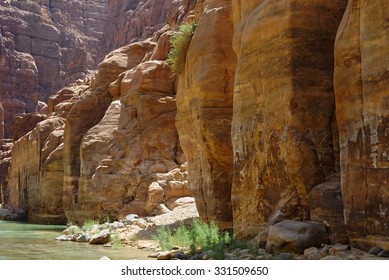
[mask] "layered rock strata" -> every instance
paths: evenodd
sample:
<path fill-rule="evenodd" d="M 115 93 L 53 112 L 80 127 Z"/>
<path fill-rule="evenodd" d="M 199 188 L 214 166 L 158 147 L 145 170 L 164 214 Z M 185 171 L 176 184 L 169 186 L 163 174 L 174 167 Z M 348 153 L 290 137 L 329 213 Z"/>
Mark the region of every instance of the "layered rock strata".
<path fill-rule="evenodd" d="M 342 22 L 338 31 L 335 50 L 335 74 L 336 108 L 340 139 L 341 178 L 346 227 L 352 242 L 364 248 L 373 245 L 386 248 L 389 246 L 388 236 L 389 232 L 389 191 L 387 184 L 389 173 L 388 127 L 389 123 L 388 99 L 387 95 L 389 86 L 388 69 L 387 61 L 389 53 L 386 47 L 389 37 L 388 27 L 389 13 L 389 5 L 381 1 L 350 0 Z"/>
<path fill-rule="evenodd" d="M 155 1 L 151 0 L 142 1 L 136 0 L 126 0 L 122 1 L 109 1 L 107 8 L 108 14 L 107 16 L 110 20 L 106 23 L 100 51 L 102 56 L 126 44 L 144 40 L 162 33 L 161 31 L 165 28 L 166 22 L 173 25 L 182 21 L 188 13 L 193 10 L 197 0 L 184 0 L 180 1 L 164 0 Z"/>
<path fill-rule="evenodd" d="M 36 64 L 32 56 L 29 54 L 16 51 L 14 42 L 12 38 L 12 34 L 3 26 L 0 29 L 0 76 L 2 77 L 0 80 L 0 101 L 2 105 L 3 119 L 3 134 L 0 140 L 5 138 L 9 139 L 13 138 L 12 128 L 14 116 L 36 111 L 38 102 L 38 72 Z"/>
<path fill-rule="evenodd" d="M 0 1 L 0 73 L 3 78 L 0 82 L 0 96 L 5 112 L 5 138 L 12 138 L 12 119 L 16 115 L 38 111 L 38 100 L 47 101 L 48 97 L 56 92 L 60 87 L 77 79 L 82 78 L 95 68 L 99 43 L 101 39 L 107 12 L 106 10 L 107 0 L 89 1 L 16 1 Z"/>
<path fill-rule="evenodd" d="M 231 1 L 205 1 L 198 5 L 198 9 L 202 9 L 202 13 L 195 19 L 198 23 L 196 31 L 191 40 L 187 54 L 187 60 L 184 72 L 179 78 L 177 98 L 178 109 L 177 118 L 177 126 L 180 136 L 180 141 L 188 161 L 190 190 L 195 197 L 200 216 L 207 221 L 216 220 L 222 228 L 232 228 L 231 190 L 232 174 L 232 154 L 231 133 L 233 84 L 236 61 L 236 57 L 232 47 L 233 27 L 232 18 Z"/>
<path fill-rule="evenodd" d="M 306 1 L 295 0 L 291 1 L 233 1 L 234 21 L 235 30 L 234 39 L 234 47 L 238 58 L 237 69 L 235 75 L 232 138 L 234 162 L 234 169 L 232 192 L 232 202 L 234 213 L 234 234 L 238 237 L 249 237 L 268 226 L 285 219 L 309 220 L 309 195 L 314 186 L 325 181 L 327 176 L 335 172 L 335 161 L 333 149 L 333 136 L 331 124 L 335 108 L 333 89 L 333 56 L 335 35 L 347 1 L 341 0 L 328 2 L 324 0 Z"/>

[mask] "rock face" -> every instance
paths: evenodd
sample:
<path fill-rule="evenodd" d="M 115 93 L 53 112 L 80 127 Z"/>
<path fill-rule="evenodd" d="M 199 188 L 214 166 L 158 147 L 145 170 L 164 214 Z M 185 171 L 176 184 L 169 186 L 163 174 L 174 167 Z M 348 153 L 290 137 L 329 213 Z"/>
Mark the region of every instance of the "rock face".
<path fill-rule="evenodd" d="M 377 0 L 278 0 L 199 0 L 49 1 L 0 1 L 0 176 L 1 204 L 17 210 L 4 212 L 39 223 L 83 222 L 87 219 L 121 219 L 129 214 L 148 215 L 166 213 L 178 206 L 193 202 L 193 195 L 201 217 L 206 221 L 216 220 L 223 229 L 233 228 L 236 239 L 256 237 L 258 243 L 267 244 L 269 251 L 280 250 L 301 253 L 306 248 L 328 242 L 350 243 L 364 248 L 375 246 L 388 249 L 389 192 L 387 186 L 389 165 L 387 92 L 389 87 L 386 62 L 388 6 Z M 181 23 L 195 21 L 197 28 L 189 44 L 184 70 L 175 78 L 165 62 L 170 45 L 169 40 Z M 94 69 L 96 57 L 105 57 L 94 74 L 87 69 Z M 82 78 L 50 97 L 60 85 Z M 311 255 L 321 253 L 312 249 Z M 14 137 L 15 143 L 5 140 Z"/>
<path fill-rule="evenodd" d="M 63 174 L 62 159 L 57 157 L 53 151 L 57 147 L 47 146 L 50 142 L 50 138 L 56 137 L 60 141 L 61 135 L 53 132 L 63 127 L 64 123 L 64 119 L 56 117 L 52 117 L 40 122 L 33 130 L 17 141 L 15 143 L 12 149 L 12 160 L 9 172 L 9 200 L 8 207 L 21 209 L 25 211 L 25 215 L 28 221 L 37 223 L 58 224 L 66 223 L 62 205 L 62 184 Z M 50 181 L 47 177 L 50 170 Z"/>
<path fill-rule="evenodd" d="M 4 140 L 4 110 L 2 106 L 1 99 L 0 102 L 0 142 L 3 138 Z"/>
<path fill-rule="evenodd" d="M 232 201 L 234 212 L 234 225 L 235 235 L 239 237 L 249 237 L 268 225 L 289 218 L 305 220 L 309 218 L 309 195 L 313 186 L 325 181 L 326 177 L 335 171 L 335 161 L 333 147 L 332 119 L 334 114 L 333 73 L 333 55 L 335 34 L 347 1 L 343 0 L 334 1 L 318 0 L 308 2 L 298 0 L 286 1 L 233 1 L 235 33 L 234 38 L 234 48 L 238 57 L 234 89 L 234 105 L 232 129 L 232 136 L 234 163 L 234 174 L 232 190 Z"/>
<path fill-rule="evenodd" d="M 131 44 L 112 53 L 103 62 L 99 67 L 108 67 L 113 74 L 111 80 L 107 80 L 107 73 L 101 74 L 102 68 L 97 75 L 105 78 L 105 86 L 99 98 L 115 98 L 111 104 L 100 101 L 99 104 L 107 104 L 108 108 L 103 109 L 86 102 L 98 93 L 92 86 L 90 95 L 77 102 L 68 117 L 65 132 L 65 160 L 73 163 L 65 174 L 65 185 L 64 202 L 68 219 L 79 223 L 91 217 L 101 218 L 108 215 L 112 219 L 122 218 L 129 214 L 148 215 L 170 211 L 166 205 L 181 197 L 190 195 L 184 165 L 185 159 L 180 148 L 175 123 L 176 109 L 174 83 L 169 67 L 161 59 L 150 60 L 160 51 L 164 41 L 164 35 L 158 44 L 148 41 Z M 106 112 L 100 122 L 95 125 L 88 124 L 91 115 L 97 115 L 99 111 Z M 69 151 L 68 147 L 77 148 L 78 151 Z M 79 153 L 79 158 L 70 158 Z M 80 124 L 87 125 L 80 130 Z M 160 58 L 165 59 L 167 54 L 165 49 L 165 55 Z M 79 142 L 75 142 L 77 134 Z"/>
<path fill-rule="evenodd" d="M 388 137 L 389 113 L 387 103 L 387 94 L 389 86 L 389 79 L 387 75 L 388 65 L 384 62 L 389 56 L 389 51 L 384 47 L 389 39 L 389 34 L 387 29 L 388 11 L 388 4 L 376 1 L 350 0 L 342 22 L 337 35 L 335 54 L 335 81 L 337 116 L 340 139 L 341 176 L 343 197 L 344 201 L 346 226 L 352 242 L 363 247 L 367 244 L 385 247 L 389 246 L 387 238 L 389 231 L 388 217 L 389 209 L 389 191 L 387 185 L 387 179 L 389 175 L 388 150 Z"/>
<path fill-rule="evenodd" d="M 188 50 L 185 71 L 179 79 L 177 98 L 178 107 L 177 120 L 177 126 L 182 147 L 188 160 L 190 189 L 195 197 L 200 216 L 207 221 L 216 220 L 222 228 L 232 228 L 231 190 L 232 174 L 232 156 L 231 133 L 233 84 L 236 61 L 236 57 L 232 47 L 232 39 L 233 35 L 231 1 L 206 1 L 201 2 L 203 11 L 201 18 L 197 19 L 198 25 Z"/>
<path fill-rule="evenodd" d="M 15 117 L 14 119 L 13 128 L 13 135 L 15 142 L 29 132 L 33 130 L 38 123 L 42 121 L 46 118 L 46 116 L 38 113 L 28 113 L 28 114 Z"/>
<path fill-rule="evenodd" d="M 125 0 L 123 1 L 109 1 L 107 9 L 108 9 L 108 13 L 107 17 L 110 19 L 106 24 L 104 29 L 103 42 L 101 48 L 101 52 L 103 55 L 126 44 L 144 40 L 153 36 L 153 35 L 164 27 L 169 16 L 172 11 L 178 11 L 180 6 L 178 2 L 190 2 L 190 0 L 179 1 L 165 0 L 156 1 L 152 0 L 141 1 L 137 0 Z"/>
<path fill-rule="evenodd" d="M 4 27 L 0 29 L 0 76 L 2 77 L 0 81 L 0 101 L 2 105 L 3 117 L 3 134 L 0 140 L 5 138 L 8 139 L 12 138 L 13 116 L 36 111 L 38 100 L 38 71 L 33 57 L 29 54 L 17 52 L 15 49 L 15 45 L 10 32 L 6 32 Z M 2 18 L 0 16 L 0 24 L 3 25 Z M 4 4 L 0 1 L 0 8 Z"/>
<path fill-rule="evenodd" d="M 0 96 L 5 112 L 5 138 L 12 138 L 12 120 L 15 115 L 34 112 L 38 111 L 38 100 L 47 101 L 48 96 L 52 95 L 63 85 L 83 77 L 95 68 L 99 43 L 101 39 L 107 12 L 106 10 L 107 0 L 87 1 L 88 0 L 77 1 L 73 0 L 65 1 L 13 1 L 0 1 L 0 74 L 2 78 L 0 82 Z"/>
<path fill-rule="evenodd" d="M 33 112 L 16 118 L 14 135 L 17 139 L 12 151 L 12 162 L 8 176 L 7 199 L 3 199 L 9 209 L 18 209 L 19 217 L 38 223 L 64 223 L 68 221 L 81 223 L 90 218 L 106 218 L 115 219 L 134 213 L 141 215 L 149 215 L 168 212 L 179 205 L 191 202 L 187 181 L 186 161 L 179 143 L 177 130 L 175 126 L 176 107 L 175 94 L 175 81 L 169 68 L 165 62 L 169 48 L 169 39 L 172 34 L 167 25 L 154 38 L 124 46 L 108 54 L 99 65 L 96 74 L 59 91 L 58 94 L 49 98 L 47 108 L 40 102 L 38 107 L 47 114 L 47 118 Z M 45 2 L 46 8 L 60 13 L 62 9 L 67 9 L 66 4 Z M 176 20 L 188 11 L 189 6 L 175 9 Z"/>
<path fill-rule="evenodd" d="M 11 159 L 12 142 L 7 142 L 4 140 L 0 140 L 0 204 L 2 204 L 2 208 L 5 208 L 6 205 L 9 200 L 8 181 L 8 170 Z"/>

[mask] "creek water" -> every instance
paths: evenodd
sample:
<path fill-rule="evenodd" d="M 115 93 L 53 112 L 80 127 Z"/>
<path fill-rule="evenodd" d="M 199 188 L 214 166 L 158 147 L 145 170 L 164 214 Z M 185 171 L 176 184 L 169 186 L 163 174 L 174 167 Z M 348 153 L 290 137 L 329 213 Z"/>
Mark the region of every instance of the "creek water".
<path fill-rule="evenodd" d="M 124 247 L 105 247 L 101 245 L 91 245 L 87 243 L 64 241 L 56 241 L 55 238 L 60 235 L 66 226 L 46 225 L 40 225 L 16 222 L 0 221 L 0 260 L 98 260 L 104 256 L 114 260 L 146 259 L 148 254 L 147 252 L 132 248 Z"/>

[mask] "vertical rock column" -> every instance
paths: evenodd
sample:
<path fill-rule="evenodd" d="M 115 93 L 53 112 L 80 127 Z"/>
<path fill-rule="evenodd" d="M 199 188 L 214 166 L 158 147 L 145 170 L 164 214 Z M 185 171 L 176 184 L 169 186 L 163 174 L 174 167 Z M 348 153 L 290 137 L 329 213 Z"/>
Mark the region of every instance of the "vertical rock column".
<path fill-rule="evenodd" d="M 178 111 L 176 121 L 182 147 L 189 164 L 189 186 L 196 200 L 197 207 L 201 218 L 207 221 L 216 220 L 222 228 L 231 228 L 232 224 L 231 193 L 232 169 L 232 150 L 230 133 L 231 133 L 233 84 L 236 61 L 236 57 L 232 47 L 233 28 L 232 21 L 231 1 L 209 1 L 203 3 L 204 10 L 195 33 L 189 47 L 186 66 L 184 72 L 179 79 L 177 95 L 177 103 Z"/>
<path fill-rule="evenodd" d="M 239 238 L 251 237 L 267 226 L 284 219 L 309 219 L 309 195 L 313 186 L 325 181 L 327 176 L 335 172 L 335 162 L 332 144 L 333 140 L 331 123 L 335 108 L 333 89 L 333 49 L 335 34 L 346 4 L 346 0 L 329 1 L 325 0 L 303 1 L 299 0 L 267 1 L 233 1 L 235 33 L 234 38 L 234 48 L 238 57 L 238 61 L 235 79 L 232 137 L 234 160 L 234 169 L 232 193 L 232 200 L 234 212 L 234 235 Z"/>
<path fill-rule="evenodd" d="M 346 226 L 352 242 L 362 247 L 375 245 L 388 247 L 389 243 L 387 237 L 389 233 L 389 190 L 388 186 L 389 172 L 389 75 L 389 49 L 385 46 L 389 45 L 389 3 L 384 1 L 350 0 L 345 14 L 337 35 L 335 51 L 335 75 L 336 109 L 340 138 L 341 160 L 341 177 Z"/>

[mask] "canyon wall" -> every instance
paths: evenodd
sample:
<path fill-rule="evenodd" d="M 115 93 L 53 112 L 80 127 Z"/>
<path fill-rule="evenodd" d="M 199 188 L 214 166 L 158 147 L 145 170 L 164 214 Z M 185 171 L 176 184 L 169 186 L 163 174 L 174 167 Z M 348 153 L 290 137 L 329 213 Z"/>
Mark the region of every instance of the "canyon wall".
<path fill-rule="evenodd" d="M 0 82 L 0 95 L 5 113 L 5 138 L 12 138 L 13 116 L 39 111 L 38 100 L 47 102 L 49 96 L 54 94 L 60 87 L 77 79 L 83 78 L 91 72 L 96 67 L 97 54 L 103 32 L 107 12 L 106 8 L 107 0 L 89 1 L 85 0 L 81 1 L 70 0 L 66 1 L 0 1 L 0 74 L 2 78 Z"/>
<path fill-rule="evenodd" d="M 96 73 L 63 89 L 48 99 L 48 105 L 43 116 L 37 113 L 30 113 L 16 118 L 14 124 L 14 135 L 17 139 L 12 150 L 12 162 L 8 172 L 8 182 L 6 207 L 14 210 L 15 217 L 38 223 L 58 223 L 73 222 L 82 224 L 87 219 L 118 219 L 130 214 L 148 215 L 165 213 L 192 200 L 181 198 L 190 196 L 187 181 L 186 161 L 180 146 L 175 125 L 176 108 L 175 93 L 175 79 L 165 61 L 170 47 L 169 40 L 172 34 L 171 27 L 164 22 L 158 23 L 166 25 L 150 39 L 124 46 L 109 53 L 99 65 Z M 188 6 L 176 10 L 176 19 L 185 17 L 180 14 L 189 12 Z M 178 24 L 174 20 L 172 28 Z"/>
<path fill-rule="evenodd" d="M 233 27 L 232 18 L 231 1 L 216 1 L 208 0 L 199 2 L 197 9 L 197 26 L 196 31 L 191 40 L 187 55 L 185 70 L 179 78 L 177 97 L 178 112 L 177 117 L 177 126 L 182 147 L 188 160 L 190 188 L 195 198 L 200 215 L 206 221 L 216 220 L 222 228 L 232 228 L 231 186 L 232 178 L 232 152 L 231 133 L 233 85 L 236 62 L 236 56 L 232 48 Z"/>
<path fill-rule="evenodd" d="M 14 134 L 16 138 L 12 151 L 12 160 L 2 201 L 12 208 L 21 208 L 29 221 L 52 223 L 69 221 L 79 223 L 91 218 L 120 219 L 128 214 L 155 215 L 168 212 L 185 201 L 182 197 L 194 196 L 201 219 L 215 221 L 224 229 L 232 229 L 237 239 L 255 238 L 261 243 L 266 240 L 269 227 L 286 220 L 321 222 L 327 229 L 330 243 L 351 243 L 363 248 L 375 245 L 388 248 L 388 238 L 387 137 L 386 73 L 387 5 L 380 1 L 352 0 L 282 0 L 278 1 L 262 0 L 108 1 L 106 13 L 110 21 L 103 27 L 96 23 L 105 12 L 104 8 L 90 7 L 90 1 L 85 1 L 81 14 L 74 14 L 74 26 L 82 26 L 90 18 L 90 25 L 98 25 L 88 46 L 95 48 L 86 57 L 104 57 L 95 74 L 64 89 L 48 99 L 47 117 L 32 112 L 40 107 L 42 79 L 37 54 L 23 51 L 10 28 L 2 28 L 0 34 L 0 73 L 13 79 L 0 81 L 4 113 L 4 138 Z M 197 27 L 188 45 L 183 73 L 174 76 L 165 62 L 170 46 L 169 41 L 181 23 L 195 21 Z M 41 1 L 22 5 L 11 1 L 0 5 L 9 14 L 25 5 L 43 14 L 54 14 L 72 17 L 69 6 L 52 1 Z M 88 58 L 73 68 L 69 62 L 60 59 L 56 76 L 68 82 L 91 65 Z M 2 175 L 10 160 L 11 144 L 4 141 L 0 157 Z M 61 38 L 61 25 L 53 27 L 44 21 L 45 35 Z M 48 53 L 67 53 L 56 38 L 48 47 Z M 9 115 L 29 113 L 17 119 L 18 128 L 11 132 Z M 13 21 L 5 16 L 1 20 L 11 26 Z M 102 38 L 100 51 L 96 44 L 97 38 Z M 54 88 L 53 79 L 46 86 Z"/>
<path fill-rule="evenodd" d="M 234 162 L 234 174 L 232 190 L 232 200 L 234 211 L 234 229 L 237 236 L 251 236 L 263 228 L 285 219 L 309 220 L 309 198 L 311 189 L 316 185 L 325 181 L 327 177 L 335 172 L 335 162 L 333 144 L 332 120 L 335 108 L 333 85 L 333 59 L 335 35 L 347 1 L 341 0 L 328 2 L 324 0 L 306 1 L 286 1 L 233 1 L 235 30 L 234 39 L 234 48 L 238 57 L 238 62 L 235 77 L 232 135 Z"/>
<path fill-rule="evenodd" d="M 389 39 L 388 25 L 389 15 L 389 3 L 378 1 L 350 0 L 342 22 L 338 31 L 335 50 L 335 70 L 336 112 L 339 129 L 342 191 L 345 210 L 345 223 L 352 242 L 364 247 L 374 244 L 380 246 L 388 246 L 389 220 L 389 191 L 387 183 L 389 174 L 388 139 L 389 112 L 388 107 L 388 92 L 389 84 L 387 59 L 389 58 L 389 50 L 385 47 Z"/>

